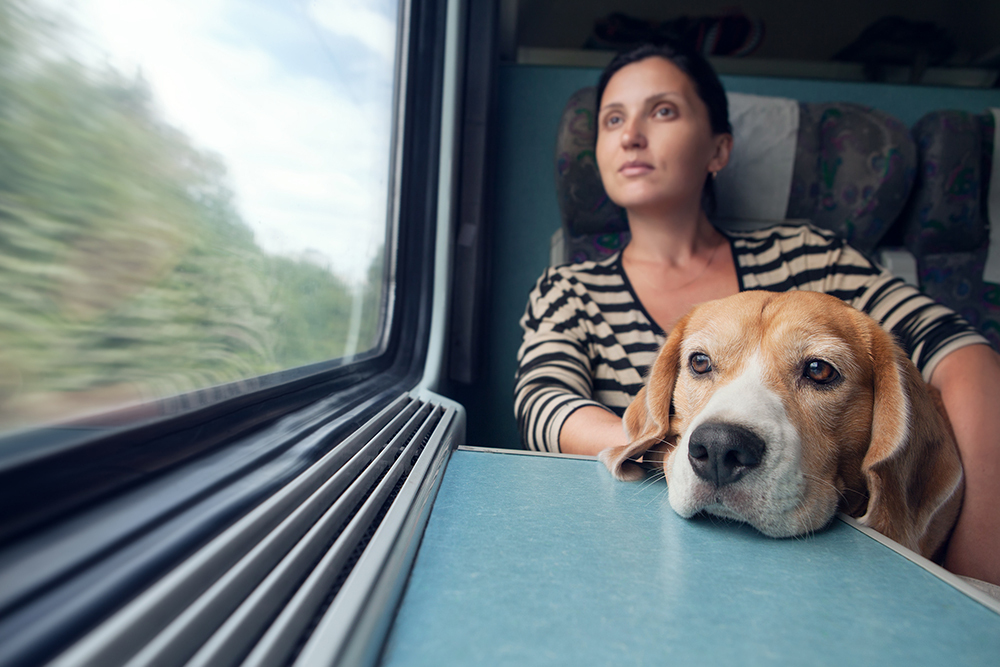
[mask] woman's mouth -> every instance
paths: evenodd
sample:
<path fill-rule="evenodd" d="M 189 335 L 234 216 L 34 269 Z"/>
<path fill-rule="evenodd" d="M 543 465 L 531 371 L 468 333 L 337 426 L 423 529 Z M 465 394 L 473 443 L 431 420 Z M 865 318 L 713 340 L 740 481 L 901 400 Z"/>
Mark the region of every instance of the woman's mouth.
<path fill-rule="evenodd" d="M 619 173 L 627 177 L 638 176 L 648 173 L 654 169 L 651 164 L 639 161 L 631 161 L 623 164 L 619 169 Z"/>

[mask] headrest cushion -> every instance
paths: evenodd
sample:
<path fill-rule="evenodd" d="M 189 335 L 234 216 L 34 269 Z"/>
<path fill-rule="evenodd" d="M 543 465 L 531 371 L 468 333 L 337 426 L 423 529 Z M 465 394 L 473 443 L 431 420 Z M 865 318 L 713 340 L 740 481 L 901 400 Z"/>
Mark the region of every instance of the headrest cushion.
<path fill-rule="evenodd" d="M 716 183 L 717 209 L 714 216 L 717 220 L 780 220 L 785 218 L 794 170 L 799 120 L 799 102 L 790 99 L 733 93 L 728 93 L 730 120 L 733 128 L 734 144 L 729 163 L 718 175 Z"/>

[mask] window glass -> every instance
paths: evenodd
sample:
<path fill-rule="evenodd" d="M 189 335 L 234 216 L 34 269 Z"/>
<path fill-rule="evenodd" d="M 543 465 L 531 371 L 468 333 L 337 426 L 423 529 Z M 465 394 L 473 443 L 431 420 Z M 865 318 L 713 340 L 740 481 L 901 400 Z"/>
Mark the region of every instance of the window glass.
<path fill-rule="evenodd" d="M 161 404 L 192 391 L 221 386 L 260 387 L 260 376 L 333 359 L 351 359 L 377 346 L 384 293 L 384 257 L 390 184 L 397 2 L 381 0 L 0 0 L 0 433 L 114 413 L 127 406 Z"/>

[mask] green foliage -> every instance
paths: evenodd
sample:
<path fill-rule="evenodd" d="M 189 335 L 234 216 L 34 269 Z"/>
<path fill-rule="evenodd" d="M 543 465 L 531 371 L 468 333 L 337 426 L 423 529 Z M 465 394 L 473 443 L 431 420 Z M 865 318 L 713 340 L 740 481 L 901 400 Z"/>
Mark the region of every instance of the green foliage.
<path fill-rule="evenodd" d="M 348 338 L 353 299 L 349 287 L 330 271 L 305 260 L 269 256 L 260 249 L 233 204 L 224 165 L 218 158 L 194 147 L 185 137 L 160 119 L 142 79 L 126 79 L 111 69 L 96 71 L 51 48 L 65 27 L 50 19 L 42 19 L 22 0 L 0 0 L 0 423 L 0 430 L 61 418 L 127 401 L 167 396 L 343 355 Z M 381 291 L 381 281 L 365 293 L 361 341 L 371 345 Z"/>
<path fill-rule="evenodd" d="M 276 346 L 276 355 L 289 366 L 299 366 L 331 357 L 342 357 L 347 339 L 352 305 L 351 293 L 346 285 L 326 269 L 301 261 L 280 257 L 274 257 L 272 272 L 280 291 L 279 300 L 284 306 L 274 325 L 281 331 Z"/>

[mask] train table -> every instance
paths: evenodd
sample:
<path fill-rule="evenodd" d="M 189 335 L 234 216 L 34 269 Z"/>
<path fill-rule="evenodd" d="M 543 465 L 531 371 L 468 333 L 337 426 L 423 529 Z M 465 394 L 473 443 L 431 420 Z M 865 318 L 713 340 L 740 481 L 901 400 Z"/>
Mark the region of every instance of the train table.
<path fill-rule="evenodd" d="M 380 658 L 383 665 L 563 664 L 574 665 L 711 664 L 855 665 L 859 664 L 1000 665 L 1000 604 L 936 566 L 845 517 L 837 517 L 828 528 L 802 538 L 772 539 L 748 526 L 707 516 L 684 520 L 670 510 L 664 481 L 618 482 L 594 459 L 461 447 L 451 454 L 404 594 Z"/>

